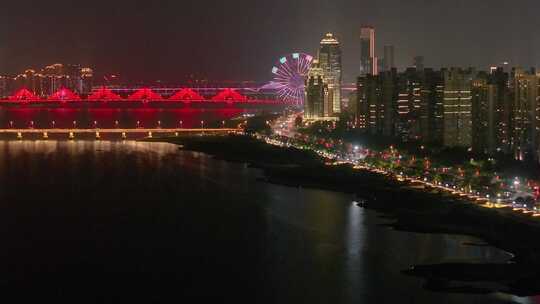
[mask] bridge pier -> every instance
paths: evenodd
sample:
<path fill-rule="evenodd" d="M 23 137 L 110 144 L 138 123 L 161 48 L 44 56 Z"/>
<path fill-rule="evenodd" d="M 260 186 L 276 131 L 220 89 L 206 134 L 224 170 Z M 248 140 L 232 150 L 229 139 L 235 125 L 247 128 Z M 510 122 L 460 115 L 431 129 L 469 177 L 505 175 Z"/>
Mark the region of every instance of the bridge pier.
<path fill-rule="evenodd" d="M 23 132 L 17 132 L 17 139 L 21 140 L 23 138 L 22 133 Z"/>
<path fill-rule="evenodd" d="M 148 132 L 148 138 L 152 138 L 153 136 L 152 132 Z"/>
<path fill-rule="evenodd" d="M 100 140 L 101 138 L 100 133 L 98 132 L 96 132 L 95 136 L 96 140 Z"/>
<path fill-rule="evenodd" d="M 125 140 L 127 139 L 126 132 L 122 132 L 122 139 Z"/>
<path fill-rule="evenodd" d="M 43 139 L 48 139 L 48 133 L 47 132 L 43 132 Z"/>

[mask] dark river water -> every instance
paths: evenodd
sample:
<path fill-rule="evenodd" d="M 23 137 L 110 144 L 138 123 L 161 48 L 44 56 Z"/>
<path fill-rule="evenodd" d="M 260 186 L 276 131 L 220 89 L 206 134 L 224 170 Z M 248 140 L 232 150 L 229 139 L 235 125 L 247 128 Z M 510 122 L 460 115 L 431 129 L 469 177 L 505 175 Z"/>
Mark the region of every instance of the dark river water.
<path fill-rule="evenodd" d="M 2 141 L 0 145 L 0 291 L 3 296 L 15 296 L 21 301 L 31 299 L 46 303 L 51 300 L 75 303 L 112 302 L 177 303 L 191 297 L 213 297 L 226 303 L 362 303 L 536 303 L 534 299 L 519 298 L 501 294 L 475 295 L 432 293 L 422 288 L 422 280 L 399 273 L 412 265 L 466 260 L 500 262 L 509 258 L 508 254 L 491 247 L 478 247 L 463 244 L 478 241 L 469 237 L 398 232 L 381 225 L 386 222 L 377 213 L 354 206 L 351 196 L 327 191 L 290 188 L 256 181 L 261 173 L 244 165 L 217 161 L 204 154 L 179 151 L 176 146 L 156 143 L 77 141 L 73 142 L 35 141 Z"/>

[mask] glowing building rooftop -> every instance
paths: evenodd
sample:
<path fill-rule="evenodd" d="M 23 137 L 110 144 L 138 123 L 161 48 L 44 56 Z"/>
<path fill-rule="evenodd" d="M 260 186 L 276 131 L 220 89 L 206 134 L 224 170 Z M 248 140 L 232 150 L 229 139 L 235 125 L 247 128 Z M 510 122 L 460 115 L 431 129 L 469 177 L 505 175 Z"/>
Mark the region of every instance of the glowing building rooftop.
<path fill-rule="evenodd" d="M 327 33 L 323 39 L 321 40 L 321 44 L 339 44 L 339 42 L 334 36 L 332 33 Z"/>

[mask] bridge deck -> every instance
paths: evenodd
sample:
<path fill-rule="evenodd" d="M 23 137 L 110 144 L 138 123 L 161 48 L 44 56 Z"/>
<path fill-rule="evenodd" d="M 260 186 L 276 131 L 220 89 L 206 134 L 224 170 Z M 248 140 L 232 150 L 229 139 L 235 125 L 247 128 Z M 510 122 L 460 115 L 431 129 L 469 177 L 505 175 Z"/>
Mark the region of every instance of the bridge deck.
<path fill-rule="evenodd" d="M 90 129 L 80 128 L 65 129 L 59 128 L 55 128 L 53 129 L 0 129 L 0 134 L 37 133 L 46 133 L 53 134 L 58 133 L 62 134 L 73 133 L 139 133 L 188 133 L 212 132 L 217 133 L 223 133 L 236 132 L 242 129 L 228 128 L 196 128 L 188 129 L 180 128 L 176 129 L 160 128 L 139 128 L 125 129 L 121 128 L 115 129 L 100 129 L 94 128 Z"/>

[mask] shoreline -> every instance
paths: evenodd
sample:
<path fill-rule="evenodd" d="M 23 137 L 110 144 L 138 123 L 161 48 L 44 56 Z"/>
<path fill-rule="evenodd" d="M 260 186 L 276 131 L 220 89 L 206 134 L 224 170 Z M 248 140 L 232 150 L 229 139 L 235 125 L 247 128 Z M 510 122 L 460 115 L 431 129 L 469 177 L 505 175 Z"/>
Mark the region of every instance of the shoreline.
<path fill-rule="evenodd" d="M 399 231 L 418 233 L 452 234 L 472 236 L 490 245 L 514 255 L 507 263 L 491 267 L 480 267 L 481 264 L 460 264 L 418 265 L 402 271 L 404 274 L 423 278 L 427 280 L 426 287 L 433 291 L 486 292 L 485 288 L 476 289 L 472 286 L 466 286 L 455 289 L 455 281 L 464 282 L 478 281 L 496 283 L 497 288 L 487 290 L 491 292 L 503 292 L 523 296 L 537 295 L 540 291 L 540 271 L 534 269 L 540 265 L 540 246 L 534 239 L 540 234 L 540 222 L 527 216 L 504 209 L 488 209 L 459 198 L 422 189 L 416 189 L 378 174 L 361 170 L 354 170 L 349 166 L 325 166 L 321 158 L 312 152 L 288 148 L 274 147 L 247 137 L 235 136 L 217 136 L 200 138 L 187 137 L 173 138 L 156 138 L 144 141 L 169 143 L 179 145 L 179 149 L 204 153 L 208 154 L 219 160 L 247 163 L 251 167 L 261 169 L 264 174 L 263 181 L 284 186 L 310 188 L 354 194 L 360 200 L 359 207 L 365 208 L 379 212 L 390 222 L 387 226 Z M 509 275 L 504 276 L 496 275 L 502 269 Z"/>

